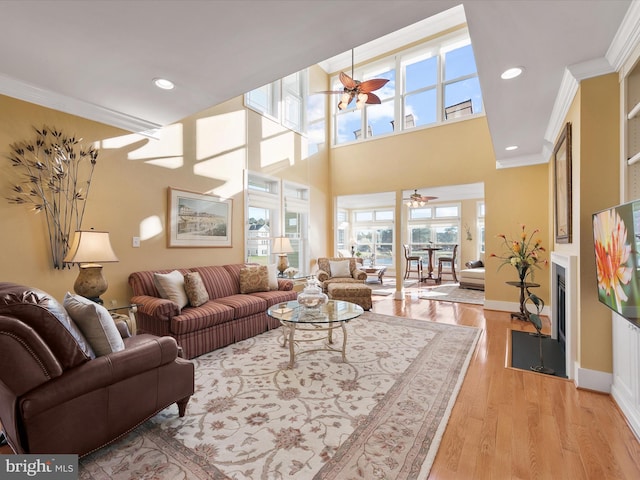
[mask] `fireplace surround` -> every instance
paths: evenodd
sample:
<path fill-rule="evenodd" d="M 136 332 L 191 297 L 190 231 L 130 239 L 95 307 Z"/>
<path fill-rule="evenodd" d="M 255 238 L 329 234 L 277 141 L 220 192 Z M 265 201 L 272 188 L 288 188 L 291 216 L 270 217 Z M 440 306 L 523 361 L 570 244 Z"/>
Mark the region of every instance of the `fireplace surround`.
<path fill-rule="evenodd" d="M 574 367 L 576 360 L 577 340 L 576 336 L 577 330 L 577 256 L 554 251 L 551 255 L 551 292 L 552 298 L 551 321 L 551 337 L 564 344 L 567 378 L 575 379 Z"/>

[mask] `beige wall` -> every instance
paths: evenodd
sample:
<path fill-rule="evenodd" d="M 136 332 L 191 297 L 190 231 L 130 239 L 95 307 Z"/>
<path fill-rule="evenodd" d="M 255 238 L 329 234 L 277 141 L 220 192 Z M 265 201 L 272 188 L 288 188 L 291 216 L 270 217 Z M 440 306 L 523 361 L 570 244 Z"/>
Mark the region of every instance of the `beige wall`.
<path fill-rule="evenodd" d="M 544 247 L 549 247 L 551 238 L 548 228 L 548 164 L 497 170 L 490 136 L 485 116 L 474 119 L 341 147 L 332 149 L 330 161 L 332 171 L 331 180 L 334 195 L 408 190 L 416 188 L 484 182 L 486 213 L 485 233 L 487 253 L 500 253 L 500 243 L 496 237 L 500 233 L 518 236 L 521 223 L 540 229 Z M 497 273 L 498 261 L 486 258 L 486 299 L 517 303 L 517 291 L 503 282 L 517 279 L 514 269 L 503 268 Z M 548 272 L 537 272 L 535 280 L 541 284 L 538 294 L 548 303 Z M 475 248 L 463 240 L 461 244 L 463 263 L 475 257 Z"/>
<path fill-rule="evenodd" d="M 553 245 L 553 173 L 549 164 L 497 170 L 486 118 L 482 117 L 322 151 L 310 158 L 303 157 L 305 139 L 244 108 L 240 97 L 162 129 L 160 141 L 151 139 L 0 95 L 0 153 L 5 157 L 10 143 L 31 137 L 31 126 L 52 125 L 98 143 L 100 154 L 82 227 L 108 230 L 120 261 L 103 267 L 111 286 L 103 298 L 125 304 L 131 294 L 126 280 L 130 271 L 244 261 L 244 177 L 246 168 L 311 186 L 311 259 L 329 253 L 333 248 L 333 199 L 339 195 L 395 191 L 398 198 L 403 190 L 445 185 L 484 182 L 485 189 L 487 254 L 501 252 L 497 234 L 518 235 L 521 222 L 529 229 L 539 228 L 543 245 L 580 256 L 580 357 L 581 367 L 611 372 L 610 312 L 597 302 L 591 234 L 591 213 L 618 203 L 618 86 L 615 74 L 584 81 L 566 118 L 573 124 L 573 221 L 574 243 Z M 44 220 L 23 207 L 0 201 L 1 228 L 0 249 L 1 279 L 39 287 L 60 298 L 71 289 L 78 270 L 54 270 L 51 265 Z M 233 198 L 233 248 L 166 248 L 167 190 L 169 186 Z M 486 299 L 516 303 L 518 293 L 504 282 L 515 279 L 515 271 L 506 267 L 497 272 L 498 262 L 487 257 Z M 536 272 L 537 293 L 549 304 L 549 271 Z M 461 263 L 475 258 L 475 252 L 463 233 Z M 1 163 L 3 198 L 8 195 L 9 162 Z M 315 69 L 311 79 L 323 90 L 327 79 Z M 144 226 L 148 220 L 159 222 L 162 230 L 152 235 Z M 132 236 L 142 236 L 141 248 L 131 247 Z M 463 223 L 468 222 L 469 207 L 465 201 Z"/>
<path fill-rule="evenodd" d="M 120 305 L 126 304 L 131 295 L 127 282 L 128 273 L 139 270 L 242 262 L 244 255 L 244 177 L 246 168 L 310 185 L 311 191 L 311 234 L 314 238 L 311 255 L 317 256 L 326 252 L 326 214 L 328 175 L 326 150 L 308 159 L 301 153 L 306 150 L 302 137 L 244 108 L 241 96 L 163 129 L 158 141 L 0 95 L 0 145 L 3 199 L 9 194 L 9 177 L 12 172 L 5 157 L 11 143 L 32 137 L 32 126 L 50 125 L 84 138 L 85 142 L 97 142 L 100 151 L 82 227 L 109 231 L 113 247 L 120 261 L 104 265 L 104 273 L 109 282 L 109 290 L 102 296 L 109 307 L 113 299 Z M 47 245 L 48 236 L 43 218 L 19 206 L 0 200 L 2 270 L 0 279 L 42 288 L 58 298 L 73 287 L 77 269 L 53 270 Z M 232 248 L 166 248 L 167 186 L 202 193 L 206 192 L 233 200 Z M 132 248 L 132 236 L 141 236 L 141 248 Z M 158 231 L 144 227 L 150 223 L 161 225 Z"/>

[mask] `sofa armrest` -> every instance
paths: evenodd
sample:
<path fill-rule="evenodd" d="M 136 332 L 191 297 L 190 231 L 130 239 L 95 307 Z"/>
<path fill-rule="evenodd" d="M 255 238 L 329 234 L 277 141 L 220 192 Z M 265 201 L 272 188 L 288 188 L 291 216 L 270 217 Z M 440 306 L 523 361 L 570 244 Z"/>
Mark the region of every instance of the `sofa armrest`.
<path fill-rule="evenodd" d="M 136 304 L 138 311 L 148 316 L 156 318 L 160 320 L 169 321 L 171 318 L 180 314 L 180 307 L 175 303 L 166 299 L 146 295 L 142 296 L 136 296 L 132 297 L 131 302 L 132 304 Z"/>
<path fill-rule="evenodd" d="M 293 281 L 289 279 L 283 279 L 279 278 L 278 281 L 278 290 L 281 291 L 289 291 L 293 290 Z"/>
<path fill-rule="evenodd" d="M 99 357 L 67 371 L 62 375 L 32 390 L 24 395 L 21 400 L 21 405 L 25 418 L 41 413 L 54 406 L 97 390 L 108 387 L 127 378 L 152 370 L 176 360 L 178 353 L 178 347 L 175 339 L 171 337 L 157 337 L 153 335 L 142 334 L 128 339 L 124 350 Z"/>
<path fill-rule="evenodd" d="M 316 273 L 316 277 L 319 282 L 324 282 L 330 278 L 330 277 L 329 273 L 323 270 L 318 270 Z"/>
<path fill-rule="evenodd" d="M 354 279 L 358 280 L 362 280 L 366 282 L 367 278 L 367 273 L 363 271 L 358 269 L 354 269 L 352 275 Z"/>

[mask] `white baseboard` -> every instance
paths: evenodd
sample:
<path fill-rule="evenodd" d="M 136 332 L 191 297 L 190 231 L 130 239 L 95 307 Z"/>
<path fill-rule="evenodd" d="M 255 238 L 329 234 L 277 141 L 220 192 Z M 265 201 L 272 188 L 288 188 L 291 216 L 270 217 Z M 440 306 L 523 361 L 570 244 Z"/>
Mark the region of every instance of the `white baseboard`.
<path fill-rule="evenodd" d="M 575 376 L 574 382 L 578 388 L 581 388 L 604 393 L 611 393 L 611 386 L 613 382 L 613 374 L 605 372 L 581 368 L 578 362 L 575 362 L 574 370 Z"/>

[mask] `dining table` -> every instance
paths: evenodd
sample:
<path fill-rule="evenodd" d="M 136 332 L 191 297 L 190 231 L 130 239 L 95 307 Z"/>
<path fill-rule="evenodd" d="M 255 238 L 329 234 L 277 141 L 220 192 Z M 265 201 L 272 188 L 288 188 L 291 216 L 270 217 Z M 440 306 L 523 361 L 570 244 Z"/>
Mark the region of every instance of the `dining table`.
<path fill-rule="evenodd" d="M 429 280 L 438 280 L 433 276 L 434 264 L 434 252 L 442 249 L 442 247 L 432 246 L 422 247 L 416 250 L 424 251 L 428 252 L 428 256 L 427 275 L 419 280 L 422 282 Z"/>

